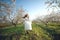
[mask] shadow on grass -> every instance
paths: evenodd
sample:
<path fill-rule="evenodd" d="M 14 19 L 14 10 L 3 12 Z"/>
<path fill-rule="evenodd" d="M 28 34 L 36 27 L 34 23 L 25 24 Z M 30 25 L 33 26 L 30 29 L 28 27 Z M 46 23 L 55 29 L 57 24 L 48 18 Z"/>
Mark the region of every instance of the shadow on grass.
<path fill-rule="evenodd" d="M 24 34 L 24 30 L 23 25 L 17 25 L 17 27 L 6 28 L 4 29 L 0 29 L 0 40 L 13 40 L 14 37 L 16 38 L 14 40 L 17 39 L 15 40 L 19 40 L 21 35 Z"/>
<path fill-rule="evenodd" d="M 55 31 L 55 29 L 49 29 L 48 26 L 42 27 L 44 26 L 39 25 L 38 26 L 44 30 L 49 33 L 49 34 L 52 38 L 52 40 L 60 40 L 60 34 Z M 59 29 L 59 28 L 58 27 L 58 29 Z"/>

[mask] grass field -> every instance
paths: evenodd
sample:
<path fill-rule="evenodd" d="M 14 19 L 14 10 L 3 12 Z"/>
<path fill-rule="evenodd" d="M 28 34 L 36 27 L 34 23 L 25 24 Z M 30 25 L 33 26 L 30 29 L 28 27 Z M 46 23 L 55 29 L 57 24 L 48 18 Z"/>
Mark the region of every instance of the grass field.
<path fill-rule="evenodd" d="M 32 26 L 33 29 L 31 33 L 30 31 L 29 34 L 25 35 L 24 27 L 23 24 L 16 25 L 18 26 L 16 27 L 10 26 L 10 28 L 0 29 L 0 34 L 5 35 L 11 35 L 15 34 L 20 35 L 19 38 L 21 40 L 53 40 L 52 34 L 60 34 L 60 24 L 58 23 L 59 24 L 55 23 L 48 23 L 47 27 L 45 24 L 41 23 L 39 24 L 33 23 Z M 13 40 L 15 40 L 15 36 L 14 35 Z"/>

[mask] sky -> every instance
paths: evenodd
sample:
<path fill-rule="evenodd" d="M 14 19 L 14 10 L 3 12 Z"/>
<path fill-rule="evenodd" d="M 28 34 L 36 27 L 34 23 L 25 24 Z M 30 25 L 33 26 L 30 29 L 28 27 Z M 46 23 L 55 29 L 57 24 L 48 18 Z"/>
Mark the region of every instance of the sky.
<path fill-rule="evenodd" d="M 42 16 L 48 14 L 47 9 L 46 9 L 46 4 L 45 4 L 46 0 L 16 0 L 16 9 L 19 9 L 22 5 L 24 10 L 29 14 L 31 19 L 33 20 L 34 19 L 37 18 L 38 16 Z M 11 5 L 11 3 L 10 0 L 4 0 L 4 1 L 9 3 L 10 2 Z M 2 0 L 3 1 L 3 0 Z"/>
<path fill-rule="evenodd" d="M 21 6 L 23 6 L 24 10 L 28 12 L 29 13 L 32 20 L 39 16 L 46 15 L 47 14 L 46 5 L 45 4 L 46 0 L 16 0 L 16 6 L 18 10 Z"/>

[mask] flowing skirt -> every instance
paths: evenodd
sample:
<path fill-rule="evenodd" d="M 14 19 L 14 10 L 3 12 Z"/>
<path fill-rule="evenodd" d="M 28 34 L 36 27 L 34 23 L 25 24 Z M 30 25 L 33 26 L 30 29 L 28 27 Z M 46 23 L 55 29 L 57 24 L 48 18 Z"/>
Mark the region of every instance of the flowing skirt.
<path fill-rule="evenodd" d="M 32 25 L 31 21 L 26 21 L 24 22 L 25 30 L 32 30 L 32 26 L 31 23 Z"/>

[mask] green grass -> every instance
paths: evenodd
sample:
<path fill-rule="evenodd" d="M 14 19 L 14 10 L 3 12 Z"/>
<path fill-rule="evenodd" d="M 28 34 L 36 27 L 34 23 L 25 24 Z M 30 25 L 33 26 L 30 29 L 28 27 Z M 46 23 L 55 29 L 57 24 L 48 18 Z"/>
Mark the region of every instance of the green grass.
<path fill-rule="evenodd" d="M 6 35 L 18 32 L 23 32 L 24 28 L 23 25 L 17 25 L 17 27 L 14 27 L 10 26 L 10 28 L 0 29 L 1 34 L 8 34 Z"/>
<path fill-rule="evenodd" d="M 29 40 L 52 40 L 53 39 L 51 35 L 54 34 L 60 34 L 60 26 L 56 23 L 48 23 L 48 26 L 44 26 L 46 25 L 42 23 L 39 24 L 33 23 L 32 26 L 33 29 L 32 32 L 28 33 L 30 34 L 25 35 L 24 27 L 23 24 L 20 24 L 16 26 L 18 27 L 14 27 L 10 26 L 10 28 L 0 29 L 0 33 L 5 35 L 9 35 L 15 33 L 17 33 L 21 35 L 20 38 L 20 40 L 26 40 L 24 39 Z"/>

